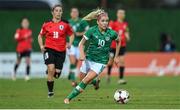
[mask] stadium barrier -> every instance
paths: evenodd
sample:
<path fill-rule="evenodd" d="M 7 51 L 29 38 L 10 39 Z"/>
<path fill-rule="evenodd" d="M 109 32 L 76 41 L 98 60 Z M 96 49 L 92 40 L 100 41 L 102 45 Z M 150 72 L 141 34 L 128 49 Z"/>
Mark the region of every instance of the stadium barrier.
<path fill-rule="evenodd" d="M 148 75 L 146 76 L 153 75 L 161 76 L 166 75 L 180 75 L 180 53 L 152 53 L 130 52 L 126 54 L 125 59 L 126 71 L 125 69 L 126 75 L 135 76 L 139 75 L 141 76 Z M 0 53 L 0 78 L 11 78 L 11 74 L 12 74 L 16 58 L 16 53 Z M 31 77 L 42 78 L 42 77 L 46 77 L 45 73 L 46 67 L 44 64 L 42 53 L 33 52 L 32 55 L 31 73 Z M 23 58 L 22 62 L 19 67 L 17 73 L 17 77 L 24 77 L 26 69 L 25 61 Z M 62 73 L 62 77 L 66 77 L 68 72 L 69 72 L 69 60 L 67 56 L 64 64 Z M 112 75 L 118 76 L 118 68 L 114 66 L 114 67 L 112 70 Z M 105 69 L 102 75 L 106 75 L 105 74 L 107 71 L 107 69 Z"/>
<path fill-rule="evenodd" d="M 144 53 L 138 52 L 130 52 L 126 54 L 125 58 L 125 62 L 126 70 L 125 69 L 126 75 L 136 76 L 134 75 L 155 75 L 159 76 L 168 75 L 180 75 L 180 53 L 160 53 L 142 52 Z M 113 71 L 113 75 L 117 75 L 118 73 L 118 68 L 114 68 Z M 107 71 L 106 69 L 105 72 Z"/>
<path fill-rule="evenodd" d="M 11 78 L 11 76 L 13 72 L 14 66 L 16 59 L 16 53 L 12 52 L 5 52 L 7 53 L 3 52 L 5 53 L 0 53 L 0 78 Z M 30 69 L 31 73 L 30 76 L 34 78 L 42 78 L 46 77 L 45 70 L 46 72 L 46 67 L 43 60 L 43 56 L 42 53 L 38 52 L 32 52 L 31 57 L 31 71 Z M 20 65 L 19 66 L 18 70 L 17 71 L 17 77 L 19 78 L 23 78 L 25 76 L 26 68 L 25 59 L 23 58 Z M 69 61 L 67 57 L 66 58 L 65 63 L 66 67 L 65 65 L 62 72 L 63 73 L 62 76 L 66 76 L 66 75 L 69 70 L 68 65 L 69 65 Z"/>

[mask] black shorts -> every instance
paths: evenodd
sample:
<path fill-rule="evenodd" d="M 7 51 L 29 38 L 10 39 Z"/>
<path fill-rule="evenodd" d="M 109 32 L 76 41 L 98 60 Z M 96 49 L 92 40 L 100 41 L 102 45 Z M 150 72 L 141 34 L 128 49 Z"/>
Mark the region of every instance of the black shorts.
<path fill-rule="evenodd" d="M 65 57 L 66 53 L 65 51 L 61 52 L 59 52 L 55 50 L 48 48 L 46 48 L 46 51 L 44 53 L 44 60 L 46 65 L 51 64 L 55 64 L 55 68 L 58 69 L 62 70 L 64 61 L 65 61 Z"/>
<path fill-rule="evenodd" d="M 119 54 L 121 56 L 125 55 L 126 51 L 126 47 L 120 47 Z M 112 48 L 111 47 L 110 53 L 110 57 L 114 57 L 115 55 L 116 49 Z"/>
<path fill-rule="evenodd" d="M 28 51 L 20 52 L 16 52 L 17 56 L 17 58 L 30 57 L 31 54 L 31 50 L 26 50 Z"/>

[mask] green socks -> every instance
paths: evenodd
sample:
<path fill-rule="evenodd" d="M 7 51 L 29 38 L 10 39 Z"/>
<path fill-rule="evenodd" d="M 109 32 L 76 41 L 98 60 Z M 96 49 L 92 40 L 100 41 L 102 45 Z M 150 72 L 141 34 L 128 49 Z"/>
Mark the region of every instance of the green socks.
<path fill-rule="evenodd" d="M 75 81 L 75 77 L 76 65 L 72 64 L 70 66 L 70 72 L 68 78 L 69 80 L 74 81 Z"/>
<path fill-rule="evenodd" d="M 91 83 L 90 84 L 96 85 L 96 79 L 93 79 Z"/>
<path fill-rule="evenodd" d="M 74 98 L 78 95 L 80 94 L 80 92 L 86 88 L 87 84 L 85 84 L 85 83 L 81 81 L 73 90 L 73 91 L 66 97 L 70 100 Z"/>

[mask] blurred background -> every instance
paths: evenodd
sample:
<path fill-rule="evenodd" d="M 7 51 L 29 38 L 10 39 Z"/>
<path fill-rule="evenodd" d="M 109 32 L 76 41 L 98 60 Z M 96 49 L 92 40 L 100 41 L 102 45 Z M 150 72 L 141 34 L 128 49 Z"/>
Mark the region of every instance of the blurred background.
<path fill-rule="evenodd" d="M 180 15 L 180 0 L 88 0 L 90 1 L 82 0 L 0 0 L 0 77 L 9 77 L 11 70 L 13 70 L 13 65 L 15 62 L 16 55 L 15 52 L 16 47 L 16 43 L 14 39 L 14 34 L 16 29 L 20 27 L 20 22 L 21 18 L 25 17 L 29 18 L 30 24 L 30 28 L 32 29 L 34 42 L 33 42 L 32 65 L 32 75 L 38 76 L 42 77 L 45 70 L 45 66 L 43 64 L 43 59 L 38 45 L 37 38 L 41 28 L 43 22 L 51 18 L 50 8 L 55 4 L 62 4 L 64 8 L 63 19 L 70 19 L 70 11 L 71 7 L 78 7 L 80 11 L 80 16 L 82 17 L 97 7 L 101 7 L 107 11 L 111 20 L 116 20 L 116 9 L 122 8 L 126 10 L 126 19 L 129 24 L 131 40 L 127 46 L 128 53 L 127 55 L 127 59 L 133 55 L 135 55 L 129 62 L 129 64 L 127 60 L 127 72 L 131 73 L 136 70 L 132 70 L 136 68 L 138 74 L 139 73 L 142 72 L 142 74 L 148 73 L 149 71 L 154 73 L 157 72 L 161 75 L 163 72 L 161 71 L 167 71 L 172 74 L 173 73 L 179 74 L 180 68 L 179 60 L 180 58 L 179 54 L 180 48 L 180 30 L 180 21 L 179 23 Z M 175 45 L 175 52 L 166 55 L 161 59 L 164 54 L 159 52 L 161 47 L 161 36 L 165 34 L 171 36 L 172 41 Z M 147 61 L 141 68 L 142 62 L 136 62 L 133 59 L 140 60 L 145 60 Z M 19 70 L 23 75 L 24 70 L 23 63 Z M 89 22 L 90 26 L 91 26 L 97 22 L 95 21 Z M 144 56 L 149 55 L 150 52 L 152 55 L 146 59 Z M 136 56 L 134 53 L 137 53 L 143 56 L 143 57 Z M 137 63 L 141 63 L 139 65 L 140 67 L 134 67 Z M 169 68 L 171 69 L 165 70 L 161 68 Z M 66 64 L 69 60 L 66 60 L 65 64 Z M 131 65 L 133 61 L 134 65 Z"/>

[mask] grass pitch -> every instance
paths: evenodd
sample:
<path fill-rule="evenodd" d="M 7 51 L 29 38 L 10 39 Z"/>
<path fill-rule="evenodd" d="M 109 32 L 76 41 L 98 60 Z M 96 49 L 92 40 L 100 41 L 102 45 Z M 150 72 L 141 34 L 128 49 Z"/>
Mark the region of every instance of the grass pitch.
<path fill-rule="evenodd" d="M 55 80 L 55 94 L 54 98 L 47 99 L 47 94 L 46 79 L 33 79 L 28 82 L 26 82 L 22 79 L 15 81 L 10 80 L 6 79 L 0 79 L 0 109 L 10 108 L 8 109 L 15 108 L 24 108 L 22 109 L 31 108 L 29 109 L 35 108 L 39 109 L 48 108 L 46 109 L 52 108 L 57 109 L 55 108 L 73 109 L 71 108 L 80 109 L 91 109 L 95 108 L 108 109 L 119 109 L 123 108 L 140 109 L 140 108 L 145 109 L 169 109 L 180 108 L 180 77 L 126 77 L 128 83 L 125 85 L 117 85 L 117 78 L 113 77 L 110 84 L 107 84 L 105 78 L 101 78 L 100 89 L 97 91 L 95 91 L 92 85 L 89 85 L 84 92 L 73 100 L 71 102 L 68 106 L 63 103 L 63 99 L 71 92 L 72 88 L 69 81 L 66 79 L 62 79 Z M 114 92 L 118 89 L 126 89 L 130 94 L 130 100 L 128 104 L 118 104 L 114 102 L 113 98 Z"/>

